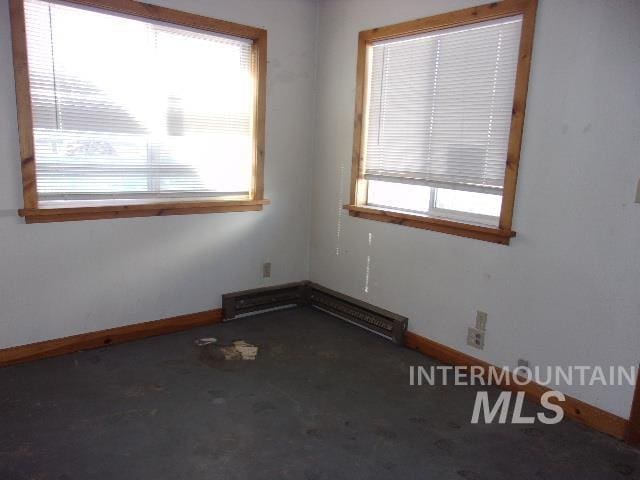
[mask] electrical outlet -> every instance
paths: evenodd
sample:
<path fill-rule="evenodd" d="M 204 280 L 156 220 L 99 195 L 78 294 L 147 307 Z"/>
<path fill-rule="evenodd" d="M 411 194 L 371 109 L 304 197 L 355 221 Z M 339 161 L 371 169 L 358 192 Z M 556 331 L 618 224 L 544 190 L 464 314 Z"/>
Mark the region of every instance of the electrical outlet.
<path fill-rule="evenodd" d="M 518 359 L 517 364 L 518 367 L 524 367 L 528 368 L 529 366 L 529 361 L 524 359 Z"/>
<path fill-rule="evenodd" d="M 480 311 L 478 310 L 476 314 L 476 326 L 475 328 L 479 330 L 484 331 L 486 330 L 486 326 L 488 314 L 486 312 Z"/>
<path fill-rule="evenodd" d="M 271 276 L 271 262 L 264 262 L 263 265 L 262 274 L 263 278 L 270 278 Z"/>
<path fill-rule="evenodd" d="M 476 328 L 469 327 L 467 337 L 467 344 L 475 348 L 482 349 L 484 348 L 485 336 L 485 332 Z"/>

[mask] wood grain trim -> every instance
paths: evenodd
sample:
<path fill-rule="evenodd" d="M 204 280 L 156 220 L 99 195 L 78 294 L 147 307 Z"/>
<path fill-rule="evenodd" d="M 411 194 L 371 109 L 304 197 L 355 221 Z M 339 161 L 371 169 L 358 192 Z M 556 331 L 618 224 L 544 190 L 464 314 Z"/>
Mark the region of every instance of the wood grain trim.
<path fill-rule="evenodd" d="M 17 117 L 19 136 L 24 208 L 36 208 L 38 204 L 38 197 L 36 179 L 36 172 L 32 112 L 29 72 L 28 66 L 26 28 L 25 21 L 24 4 L 23 0 L 10 0 L 10 17 L 12 37 L 12 46 L 14 70 L 16 97 Z"/>
<path fill-rule="evenodd" d="M 569 396 L 565 395 L 566 401 L 557 403 L 563 408 L 566 416 L 594 429 L 620 439 L 624 438 L 627 427 L 627 420 L 582 401 Z M 405 337 L 405 345 L 409 348 L 416 350 L 445 364 L 460 366 L 481 366 L 487 372 L 492 365 L 486 362 L 441 344 L 412 332 L 406 332 Z M 517 391 L 524 391 L 527 398 L 539 404 L 542 395 L 551 389 L 531 381 L 524 385 L 514 385 L 512 379 L 508 385 L 504 383 L 498 386 L 504 390 Z"/>
<path fill-rule="evenodd" d="M 520 158 L 527 96 L 531 62 L 537 5 L 537 0 L 527 0 L 523 5 L 522 15 L 523 15 L 518 62 L 516 73 L 512 114 L 507 152 L 501 210 L 499 225 L 501 229 L 510 230 L 512 225 L 516 191 L 518 170 Z"/>
<path fill-rule="evenodd" d="M 254 74 L 256 85 L 256 97 L 254 117 L 254 153 L 253 176 L 253 193 L 252 198 L 259 200 L 264 199 L 264 169 L 266 133 L 265 129 L 266 119 L 267 48 L 267 31 L 262 31 L 261 35 L 254 39 L 252 50 L 254 69 Z"/>
<path fill-rule="evenodd" d="M 373 208 L 368 206 L 346 205 L 343 207 L 348 210 L 351 216 L 388 223 L 435 231 L 448 234 L 481 240 L 504 245 L 508 245 L 512 237 L 516 236 L 516 232 L 470 224 L 456 222 L 442 219 L 404 213 Z"/>
<path fill-rule="evenodd" d="M 71 221 L 105 219 L 194 214 L 257 211 L 262 210 L 263 205 L 270 204 L 270 200 L 231 201 L 191 202 L 163 203 L 156 203 L 129 205 L 89 207 L 58 208 L 22 209 L 18 211 L 20 216 L 25 217 L 26 223 L 43 223 Z"/>
<path fill-rule="evenodd" d="M 40 342 L 0 350 L 0 367 L 61 355 L 78 351 L 102 347 L 109 345 L 180 331 L 196 327 L 214 324 L 222 321 L 222 309 L 214 309 L 212 310 L 130 325 Z"/>
<path fill-rule="evenodd" d="M 534 33 L 537 0 L 506 0 L 492 3 L 359 32 L 357 61 L 354 133 L 351 173 L 350 215 L 433 230 L 508 245 L 510 237 L 515 236 L 512 227 L 518 168 L 519 164 Z M 423 221 L 408 215 L 400 221 L 396 215 L 390 217 L 371 211 L 358 211 L 351 208 L 366 206 L 366 181 L 363 174 L 363 165 L 365 160 L 364 145 L 364 127 L 367 92 L 368 49 L 373 42 L 447 28 L 507 17 L 522 14 L 523 19 L 508 148 L 505 169 L 505 179 L 498 233 L 478 232 L 472 228 L 461 228 L 462 224 L 453 221 L 448 225 L 443 225 L 439 222 Z M 503 233 L 508 234 L 506 241 Z"/>
<path fill-rule="evenodd" d="M 360 32 L 367 43 L 421 33 L 464 25 L 521 14 L 525 12 L 537 0 L 505 0 L 500 2 L 496 2 L 427 17 L 376 28 Z"/>
<path fill-rule="evenodd" d="M 361 205 L 366 203 L 366 181 L 364 180 L 363 167 L 365 157 L 364 152 L 365 145 L 364 136 L 364 123 L 365 113 L 364 111 L 368 94 L 367 81 L 368 76 L 367 72 L 368 64 L 367 60 L 368 54 L 368 47 L 365 38 L 361 33 L 358 39 L 357 65 L 356 72 L 355 112 L 351 174 L 350 204 L 355 205 Z"/>
<path fill-rule="evenodd" d="M 625 440 L 631 444 L 636 446 L 640 445 L 640 373 L 639 371 L 636 381 L 631 409 L 630 416 L 625 434 Z"/>
<path fill-rule="evenodd" d="M 259 28 L 223 20 L 216 19 L 204 16 L 173 9 L 131 0 L 64 0 L 67 2 L 121 14 L 125 14 L 137 17 L 204 30 L 255 40 L 266 34 L 266 30 Z"/>

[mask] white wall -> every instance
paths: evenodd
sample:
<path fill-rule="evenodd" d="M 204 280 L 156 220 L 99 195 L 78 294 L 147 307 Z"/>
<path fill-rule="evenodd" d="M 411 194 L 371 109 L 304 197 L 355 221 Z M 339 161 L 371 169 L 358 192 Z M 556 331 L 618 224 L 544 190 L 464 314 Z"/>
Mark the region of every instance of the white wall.
<path fill-rule="evenodd" d="M 262 261 L 269 260 L 273 265 L 271 284 L 303 279 L 308 276 L 309 202 L 313 120 L 313 85 L 315 46 L 316 3 L 309 0 L 167 0 L 154 2 L 161 5 L 268 29 L 268 61 L 266 168 L 265 182 L 266 196 L 273 202 L 261 212 L 253 212 L 91 221 L 28 225 L 16 216 L 22 205 L 14 89 L 7 0 L 0 0 L 0 348 L 220 307 L 221 293 L 267 284 L 261 278 Z"/>
<path fill-rule="evenodd" d="M 320 11 L 316 156 L 313 172 L 314 183 L 310 279 L 410 317 L 409 330 L 493 363 L 514 366 L 520 357 L 536 365 L 636 365 L 640 358 L 640 205 L 633 203 L 640 166 L 640 2 L 632 0 L 542 0 L 539 5 L 514 224 L 518 236 L 509 247 L 432 232 L 349 217 L 340 207 L 347 202 L 352 142 L 357 31 L 457 9 L 484 2 L 460 0 L 325 0 Z M 563 391 L 626 418 L 632 398 L 632 388 L 566 387 Z M 486 347 L 483 352 L 466 346 L 466 329 L 474 322 L 476 309 L 489 312 Z M 368 292 L 364 291 L 369 257 Z"/>

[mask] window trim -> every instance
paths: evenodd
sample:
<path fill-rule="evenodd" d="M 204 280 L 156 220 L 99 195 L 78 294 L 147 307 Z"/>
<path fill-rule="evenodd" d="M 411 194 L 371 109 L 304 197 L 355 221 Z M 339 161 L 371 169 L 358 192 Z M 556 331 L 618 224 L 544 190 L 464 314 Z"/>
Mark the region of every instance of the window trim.
<path fill-rule="evenodd" d="M 349 204 L 344 206 L 351 216 L 404 225 L 507 245 L 516 234 L 512 229 L 512 223 L 526 102 L 530 69 L 537 0 L 506 0 L 493 3 L 359 32 L 357 55 L 354 134 L 351 173 L 351 191 Z M 495 228 L 485 227 L 449 220 L 385 210 L 367 206 L 367 181 L 364 177 L 364 116 L 367 92 L 368 53 L 373 42 L 502 18 L 516 15 L 523 15 L 511 121 L 499 226 Z"/>
<path fill-rule="evenodd" d="M 10 0 L 10 14 L 20 151 L 24 208 L 17 211 L 27 223 L 36 223 L 114 218 L 223 212 L 258 211 L 271 202 L 264 199 L 264 175 L 267 47 L 267 30 L 130 0 L 65 0 L 65 2 L 133 16 L 253 40 L 252 51 L 256 89 L 254 116 L 254 147 L 251 191 L 248 199 L 231 200 L 227 199 L 213 200 L 206 199 L 170 202 L 154 200 L 143 203 L 80 207 L 46 207 L 39 205 L 38 197 L 30 87 L 28 68 L 27 45 L 24 0 Z"/>

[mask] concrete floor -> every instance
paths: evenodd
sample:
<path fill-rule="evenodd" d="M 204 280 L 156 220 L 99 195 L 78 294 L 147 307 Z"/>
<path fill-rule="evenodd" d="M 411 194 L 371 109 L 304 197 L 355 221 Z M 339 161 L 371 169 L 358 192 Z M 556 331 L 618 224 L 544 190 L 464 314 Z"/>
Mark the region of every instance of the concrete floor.
<path fill-rule="evenodd" d="M 409 387 L 408 365 L 433 365 L 430 359 L 319 312 L 307 309 L 295 309 L 242 319 L 229 323 L 0 369 L 0 480 L 199 479 L 468 479 L 640 479 L 640 453 L 622 443 L 566 419 L 560 425 L 473 425 L 469 423 L 477 387 Z M 195 347 L 196 338 L 214 335 L 224 344 L 241 339 L 260 347 L 256 361 L 227 361 L 212 347 Z M 526 414 L 538 411 L 534 404 L 526 404 Z"/>

